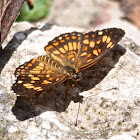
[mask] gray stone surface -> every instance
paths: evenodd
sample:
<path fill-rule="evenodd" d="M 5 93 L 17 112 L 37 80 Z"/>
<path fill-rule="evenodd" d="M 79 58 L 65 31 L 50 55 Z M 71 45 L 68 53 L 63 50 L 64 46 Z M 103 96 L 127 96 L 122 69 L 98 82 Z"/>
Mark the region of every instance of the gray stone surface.
<path fill-rule="evenodd" d="M 13 40 L 6 47 L 7 52 L 11 52 L 11 57 L 9 57 L 9 53 L 4 54 L 2 62 L 6 64 L 2 70 L 0 80 L 0 139 L 5 140 L 22 140 L 20 139 L 29 140 L 43 140 L 47 139 L 51 140 L 79 139 L 86 139 L 103 140 L 107 139 L 112 140 L 140 140 L 140 59 L 138 51 L 139 46 L 132 42 L 129 36 L 125 36 L 116 47 L 111 50 L 102 60 L 89 69 L 83 72 L 83 79 L 74 87 L 70 87 L 70 94 L 65 102 L 64 99 L 66 87 L 66 83 L 61 84 L 52 88 L 51 90 L 45 91 L 40 95 L 36 96 L 24 96 L 25 94 L 21 92 L 19 96 L 11 90 L 11 87 L 14 82 L 15 78 L 13 74 L 16 68 L 17 67 L 32 58 L 35 58 L 39 55 L 46 54 L 44 47 L 47 43 L 49 41 L 60 34 L 66 32 L 70 32 L 75 30 L 79 31 L 83 31 L 83 29 L 61 27 L 55 26 L 49 27 L 52 28 L 44 31 L 37 29 L 29 31 L 30 28 L 35 26 L 25 22 L 25 23 L 14 24 L 4 44 L 7 44 L 7 41 L 12 39 L 14 34 L 17 33 Z M 80 108 L 78 116 L 78 123 L 75 127 L 75 123 L 80 100 L 84 100 L 80 104 Z M 23 32 L 18 33 L 16 32 L 21 31 L 21 27 L 24 27 L 26 31 L 22 28 Z M 112 69 L 104 69 L 105 68 L 110 68 L 112 67 L 116 67 Z M 43 24 L 38 24 L 40 28 Z M 96 70 L 98 69 L 103 69 L 105 70 Z"/>

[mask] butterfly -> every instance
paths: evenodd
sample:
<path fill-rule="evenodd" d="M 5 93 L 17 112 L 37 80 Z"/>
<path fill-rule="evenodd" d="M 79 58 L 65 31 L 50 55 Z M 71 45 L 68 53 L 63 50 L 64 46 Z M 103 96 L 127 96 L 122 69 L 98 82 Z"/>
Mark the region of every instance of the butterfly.
<path fill-rule="evenodd" d="M 24 64 L 19 66 L 14 73 L 17 78 L 16 82 L 14 84 L 14 89 L 27 90 L 38 92 L 45 90 L 47 88 L 56 84 L 64 82 L 67 79 L 72 79 L 73 81 L 77 81 L 81 79 L 81 71 L 90 67 L 93 65 L 109 52 L 114 46 L 114 45 L 118 43 L 124 35 L 125 34 L 124 30 L 116 28 L 107 28 L 109 29 L 98 30 L 94 32 L 93 31 L 87 32 L 89 33 L 74 32 L 62 34 L 60 36 L 56 37 L 46 45 L 44 49 L 47 53 L 48 54 L 44 56 L 40 56 L 36 59 L 32 59 L 28 62 L 24 63 Z"/>

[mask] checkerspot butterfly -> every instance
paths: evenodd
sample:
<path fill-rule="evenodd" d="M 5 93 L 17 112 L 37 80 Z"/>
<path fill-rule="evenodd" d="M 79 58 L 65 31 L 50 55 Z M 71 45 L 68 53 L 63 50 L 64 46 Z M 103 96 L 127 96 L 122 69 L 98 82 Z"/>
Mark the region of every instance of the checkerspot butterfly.
<path fill-rule="evenodd" d="M 28 62 L 25 63 L 17 68 L 14 75 L 18 76 L 16 82 L 15 82 L 13 87 L 19 89 L 27 89 L 31 91 L 42 91 L 47 88 L 58 83 L 63 83 L 66 79 L 70 78 L 75 81 L 79 80 L 80 76 L 80 71 L 84 70 L 93 65 L 109 52 L 114 46 L 114 45 L 118 43 L 124 35 L 125 33 L 122 29 L 112 28 L 107 28 L 109 29 L 98 30 L 94 32 L 93 31 L 86 33 L 76 32 L 61 34 L 60 36 L 56 37 L 45 46 L 45 51 L 46 51 L 48 55 L 44 56 L 40 56 L 36 59 L 33 59 Z"/>

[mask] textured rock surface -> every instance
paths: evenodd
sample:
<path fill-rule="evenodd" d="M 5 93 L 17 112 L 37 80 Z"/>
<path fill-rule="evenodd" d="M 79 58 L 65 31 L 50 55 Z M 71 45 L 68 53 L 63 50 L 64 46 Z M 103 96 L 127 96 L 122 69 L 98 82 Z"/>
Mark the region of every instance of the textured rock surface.
<path fill-rule="evenodd" d="M 7 39 L 11 39 L 13 34 L 17 33 L 6 47 L 4 52 L 10 52 L 3 55 L 3 67 L 5 62 L 7 62 L 1 73 L 0 84 L 0 139 L 21 140 L 21 139 L 28 140 L 36 139 L 40 140 L 51 139 L 94 139 L 99 140 L 103 139 L 116 140 L 136 140 L 140 139 L 140 59 L 138 49 L 139 47 L 126 36 L 120 41 L 118 45 L 114 48 L 99 62 L 89 69 L 83 72 L 83 79 L 74 87 L 70 87 L 70 94 L 67 99 L 67 101 L 64 101 L 66 87 L 66 83 L 58 85 L 49 91 L 46 91 L 40 95 L 36 96 L 17 96 L 11 89 L 11 87 L 14 82 L 15 78 L 13 74 L 16 68 L 17 67 L 25 62 L 42 54 L 46 54 L 44 50 L 45 45 L 56 36 L 62 33 L 76 30 L 78 31 L 82 31 L 82 29 L 68 28 L 53 26 L 52 27 L 46 26 L 47 30 L 43 30 L 46 28 L 34 29 L 30 29 L 33 25 L 26 23 L 21 23 L 14 25 Z M 83 100 L 80 106 L 78 121 L 78 126 L 73 125 L 75 124 L 79 103 Z M 21 27 L 25 27 L 26 31 L 18 33 L 16 32 L 21 31 Z M 110 68 L 114 66 L 114 69 L 97 70 L 95 69 Z M 23 95 L 21 90 L 21 95 Z M 6 45 L 7 40 L 5 42 Z"/>

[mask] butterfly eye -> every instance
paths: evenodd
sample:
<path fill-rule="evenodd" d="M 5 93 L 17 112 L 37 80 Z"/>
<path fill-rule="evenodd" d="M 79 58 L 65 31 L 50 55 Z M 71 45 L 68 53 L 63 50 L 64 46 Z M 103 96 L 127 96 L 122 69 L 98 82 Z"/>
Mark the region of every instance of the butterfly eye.
<path fill-rule="evenodd" d="M 72 75 L 72 79 L 73 81 L 77 81 L 81 80 L 81 73 L 75 73 Z"/>

